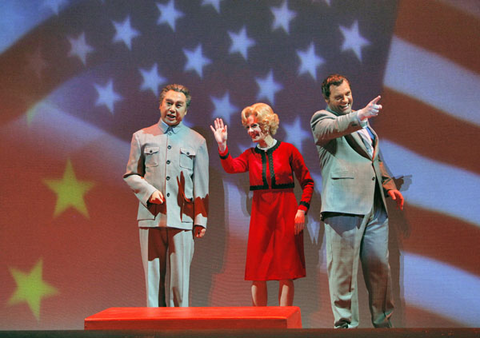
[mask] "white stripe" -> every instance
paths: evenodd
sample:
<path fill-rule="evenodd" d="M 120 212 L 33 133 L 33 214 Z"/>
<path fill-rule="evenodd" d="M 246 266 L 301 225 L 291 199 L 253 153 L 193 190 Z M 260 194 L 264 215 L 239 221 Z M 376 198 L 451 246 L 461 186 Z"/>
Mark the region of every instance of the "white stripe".
<path fill-rule="evenodd" d="M 431 312 L 467 325 L 471 327 L 477 327 L 479 324 L 480 308 L 478 305 L 480 298 L 480 277 L 443 263 L 417 255 L 409 253 L 405 253 L 403 263 L 403 281 L 399 284 L 404 285 L 403 295 L 406 302 L 426 311 Z"/>
<path fill-rule="evenodd" d="M 397 177 L 404 176 L 406 183 L 401 190 L 408 204 L 414 205 L 440 213 L 447 214 L 462 220 L 473 223 L 480 228 L 480 175 L 452 166 L 425 158 L 394 143 L 384 140 L 380 144 L 383 159 L 391 171 L 391 175 Z"/>
<path fill-rule="evenodd" d="M 0 44 L 0 53 L 2 53 L 19 40 L 23 36 L 55 14 L 40 1 L 34 1 L 2 0 L 0 3 L 0 29 L 1 33 Z"/>
<path fill-rule="evenodd" d="M 423 49 L 394 36 L 391 45 L 384 82 L 385 86 L 402 93 L 455 117 L 475 124 L 480 126 L 480 115 L 477 110 L 480 105 L 480 96 L 478 92 L 480 85 L 480 76 L 436 54 Z"/>

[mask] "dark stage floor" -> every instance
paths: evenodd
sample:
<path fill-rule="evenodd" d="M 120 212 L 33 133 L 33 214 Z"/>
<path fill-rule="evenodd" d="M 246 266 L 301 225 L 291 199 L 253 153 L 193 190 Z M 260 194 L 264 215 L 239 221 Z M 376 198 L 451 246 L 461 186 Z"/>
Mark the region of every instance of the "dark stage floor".
<path fill-rule="evenodd" d="M 480 337 L 480 328 L 458 329 L 436 329 L 360 329 L 350 330 L 318 329 L 260 329 L 250 330 L 246 329 L 226 330 L 190 330 L 186 331 L 178 330 L 150 331 L 95 331 L 91 330 L 53 331 L 0 331 L 0 337 L 25 338 L 55 337 L 62 338 L 74 338 L 78 337 L 97 338 L 152 338 L 156 337 L 169 338 L 221 338 L 225 337 L 232 338 L 307 338 L 311 337 L 358 338 L 401 338 L 405 337 L 412 338 L 435 338 L 439 337 L 450 338 L 465 338 Z"/>

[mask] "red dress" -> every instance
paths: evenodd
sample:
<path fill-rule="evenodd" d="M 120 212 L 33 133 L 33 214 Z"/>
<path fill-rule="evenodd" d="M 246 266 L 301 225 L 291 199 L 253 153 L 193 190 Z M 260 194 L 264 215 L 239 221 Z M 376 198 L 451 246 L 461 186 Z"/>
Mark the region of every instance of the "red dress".
<path fill-rule="evenodd" d="M 253 192 L 253 199 L 248 240 L 245 276 L 245 280 L 255 280 L 260 281 L 273 280 L 294 279 L 306 276 L 303 240 L 303 231 L 298 235 L 294 234 L 296 212 L 299 208 L 307 213 L 313 192 L 314 183 L 299 151 L 291 144 L 278 141 L 276 145 L 265 151 L 258 148 L 250 148 L 236 158 L 232 158 L 227 149 L 220 155 L 222 166 L 227 173 L 236 173 L 249 172 L 250 188 Z M 303 191 L 299 206 L 293 191 L 294 185 L 294 175 L 300 183 Z"/>

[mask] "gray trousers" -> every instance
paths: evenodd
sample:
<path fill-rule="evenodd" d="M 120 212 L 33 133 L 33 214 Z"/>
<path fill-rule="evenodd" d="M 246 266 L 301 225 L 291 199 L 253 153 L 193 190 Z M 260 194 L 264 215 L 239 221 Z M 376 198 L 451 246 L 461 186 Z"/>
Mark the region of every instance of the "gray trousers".
<path fill-rule="evenodd" d="M 362 265 L 363 273 L 369 297 L 369 304 L 372 322 L 375 327 L 392 327 L 390 320 L 393 310 L 393 301 L 391 289 L 391 276 L 389 263 L 388 240 L 388 219 L 387 214 L 383 206 L 377 202 L 370 213 L 366 215 L 327 214 L 324 220 L 326 237 L 327 261 L 327 268 L 332 309 L 334 316 L 334 327 L 339 328 L 356 328 L 359 324 L 359 313 L 357 279 L 359 260 Z"/>
<path fill-rule="evenodd" d="M 161 227 L 163 228 L 139 228 L 140 243 L 142 260 L 145 274 L 147 297 L 147 307 L 163 307 L 167 306 L 166 288 L 166 277 L 168 268 L 169 281 L 168 282 L 169 289 L 168 306 L 173 307 L 189 307 L 189 290 L 190 266 L 193 258 L 194 248 L 194 242 L 192 230 L 185 230 Z"/>

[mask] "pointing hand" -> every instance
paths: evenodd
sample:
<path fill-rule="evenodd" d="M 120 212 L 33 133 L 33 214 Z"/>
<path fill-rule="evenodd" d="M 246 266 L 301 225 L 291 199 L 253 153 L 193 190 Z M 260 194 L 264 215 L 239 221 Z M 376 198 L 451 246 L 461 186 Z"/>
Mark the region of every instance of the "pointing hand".
<path fill-rule="evenodd" d="M 376 103 L 380 100 L 381 96 L 377 96 L 376 98 L 369 102 L 366 107 L 363 108 L 358 111 L 358 116 L 361 121 L 363 121 L 370 118 L 378 116 L 379 113 L 382 108 L 382 105 Z"/>

